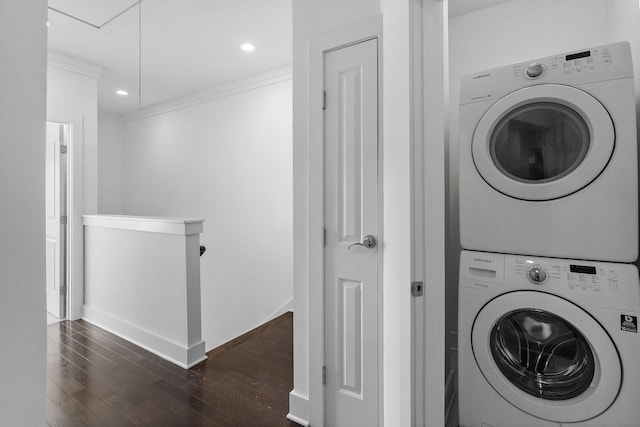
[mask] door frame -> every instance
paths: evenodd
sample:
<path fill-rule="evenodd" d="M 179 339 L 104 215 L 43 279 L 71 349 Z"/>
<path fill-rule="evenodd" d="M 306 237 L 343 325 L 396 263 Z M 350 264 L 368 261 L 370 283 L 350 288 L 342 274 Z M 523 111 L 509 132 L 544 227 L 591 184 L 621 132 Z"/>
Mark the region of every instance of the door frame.
<path fill-rule="evenodd" d="M 412 299 L 412 425 L 439 427 L 447 422 L 445 401 L 448 391 L 445 384 L 445 314 L 446 228 L 448 219 L 445 212 L 446 200 L 446 188 L 449 184 L 447 163 L 448 155 L 445 147 L 448 140 L 449 81 L 448 30 L 448 0 L 408 0 L 409 32 L 411 47 L 409 63 L 411 108 L 412 206 L 411 280 L 423 283 L 424 296 Z M 432 378 L 440 378 L 442 382 L 433 384 Z"/>
<path fill-rule="evenodd" d="M 309 132 L 308 136 L 309 144 L 308 169 L 309 176 L 308 213 L 309 292 L 308 296 L 309 308 L 309 381 L 310 421 L 311 425 L 324 425 L 324 412 L 325 408 L 322 369 L 324 365 L 324 255 L 323 238 L 324 216 L 324 114 L 322 108 L 322 93 L 324 85 L 324 53 L 372 39 L 378 39 L 378 191 L 379 195 L 378 218 L 378 237 L 381 244 L 378 265 L 378 336 L 379 354 L 382 355 L 382 267 L 384 240 L 382 234 L 383 223 L 382 172 L 382 154 L 383 150 L 382 129 L 382 15 L 376 15 L 370 18 L 345 26 L 313 39 L 309 45 L 309 73 L 308 90 Z M 383 392 L 382 364 L 380 362 L 378 399 L 379 419 L 382 422 Z"/>
<path fill-rule="evenodd" d="M 55 296 L 57 301 L 58 314 L 57 318 L 66 320 L 68 308 L 67 288 L 68 246 L 68 226 L 66 222 L 62 223 L 61 219 L 67 215 L 68 205 L 68 200 L 67 196 L 68 188 L 68 155 L 63 152 L 62 147 L 68 148 L 69 134 L 69 126 L 65 124 L 47 120 L 47 136 L 46 145 L 50 144 L 48 127 L 50 123 L 55 125 L 59 140 L 57 146 L 58 153 L 54 153 L 54 166 L 49 165 L 49 160 L 47 157 L 47 163 L 45 167 L 45 173 L 48 167 L 54 167 L 54 174 L 57 175 L 54 179 L 54 192 L 59 191 L 58 200 L 55 204 L 59 204 L 56 221 L 58 230 L 58 262 L 55 263 L 55 253 L 54 256 L 54 262 L 57 268 L 61 269 L 55 275 L 60 281 L 58 284 L 58 289 Z M 50 306 L 50 299 L 49 288 L 47 288 L 47 313 L 51 315 Z M 61 309 L 60 305 L 61 295 L 59 294 L 63 294 L 64 302 Z M 51 219 L 45 215 L 47 223 Z M 46 241 L 50 233 L 47 231 Z M 47 267 L 47 278 L 49 274 L 49 270 Z M 59 180 L 57 184 L 55 183 L 55 179 Z"/>
<path fill-rule="evenodd" d="M 84 186 L 83 173 L 84 167 L 83 118 L 80 116 L 48 109 L 46 119 L 47 121 L 59 123 L 68 126 L 67 153 L 67 223 L 66 232 L 67 236 L 66 254 L 66 287 L 67 291 L 66 302 L 66 319 L 75 320 L 81 318 L 83 314 L 84 291 L 83 226 L 82 218 L 84 202 Z"/>

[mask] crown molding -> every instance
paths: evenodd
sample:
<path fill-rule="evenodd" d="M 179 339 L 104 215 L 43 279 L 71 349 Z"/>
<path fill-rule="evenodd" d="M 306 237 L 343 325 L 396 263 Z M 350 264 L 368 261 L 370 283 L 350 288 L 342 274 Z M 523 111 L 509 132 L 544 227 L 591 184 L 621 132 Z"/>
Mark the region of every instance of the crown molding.
<path fill-rule="evenodd" d="M 103 69 L 101 66 L 87 62 L 81 59 L 66 55 L 59 52 L 48 50 L 47 64 L 48 66 L 60 69 L 88 77 L 93 78 L 97 80 L 101 77 Z"/>
<path fill-rule="evenodd" d="M 128 123 L 148 118 L 226 97 L 282 82 L 292 80 L 292 67 L 288 66 L 257 74 L 249 77 L 218 85 L 190 94 L 176 98 L 170 101 L 164 102 L 129 113 L 123 115 L 123 122 Z"/>

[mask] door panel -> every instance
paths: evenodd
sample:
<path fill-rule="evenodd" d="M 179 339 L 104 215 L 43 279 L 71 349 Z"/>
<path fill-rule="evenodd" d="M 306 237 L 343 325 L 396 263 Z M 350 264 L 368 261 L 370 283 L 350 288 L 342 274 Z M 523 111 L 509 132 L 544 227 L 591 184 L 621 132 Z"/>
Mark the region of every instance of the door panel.
<path fill-rule="evenodd" d="M 46 128 L 45 187 L 45 210 L 46 232 L 45 240 L 46 262 L 46 277 L 47 311 L 57 318 L 61 318 L 65 316 L 64 310 L 65 266 L 64 246 L 65 242 L 65 226 L 61 222 L 61 217 L 64 213 L 65 202 L 66 175 L 65 160 L 61 153 L 61 143 L 63 136 L 63 126 L 57 123 L 47 122 Z"/>
<path fill-rule="evenodd" d="M 378 246 L 366 247 L 361 244 L 367 235 L 377 237 L 379 233 L 378 208 L 378 106 L 377 39 L 368 41 L 326 53 L 324 60 L 324 84 L 326 95 L 324 135 L 325 152 L 325 192 L 324 211 L 326 234 L 325 259 L 325 354 L 326 374 L 325 397 L 325 425 L 330 426 L 369 427 L 378 425 L 378 370 L 379 366 L 378 327 Z"/>

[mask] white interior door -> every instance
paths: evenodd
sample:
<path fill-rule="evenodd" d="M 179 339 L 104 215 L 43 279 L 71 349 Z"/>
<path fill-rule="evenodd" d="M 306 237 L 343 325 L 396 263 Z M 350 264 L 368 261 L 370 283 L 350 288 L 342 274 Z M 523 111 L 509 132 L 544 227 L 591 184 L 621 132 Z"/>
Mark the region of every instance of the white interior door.
<path fill-rule="evenodd" d="M 46 161 L 45 170 L 46 182 L 45 186 L 46 190 L 45 204 L 46 232 L 45 242 L 46 248 L 46 277 L 47 311 L 57 318 L 63 318 L 65 314 L 65 225 L 66 219 L 65 214 L 66 165 L 65 156 L 61 155 L 64 135 L 64 126 L 57 123 L 47 122 L 46 127 Z"/>
<path fill-rule="evenodd" d="M 371 427 L 379 425 L 379 367 L 380 363 L 378 309 L 378 270 L 380 255 L 376 240 L 379 234 L 378 177 L 378 94 L 377 39 L 367 41 L 326 53 L 324 59 L 325 112 L 324 119 L 325 190 L 324 211 L 326 240 L 325 247 L 325 379 L 325 425 L 332 427 Z"/>

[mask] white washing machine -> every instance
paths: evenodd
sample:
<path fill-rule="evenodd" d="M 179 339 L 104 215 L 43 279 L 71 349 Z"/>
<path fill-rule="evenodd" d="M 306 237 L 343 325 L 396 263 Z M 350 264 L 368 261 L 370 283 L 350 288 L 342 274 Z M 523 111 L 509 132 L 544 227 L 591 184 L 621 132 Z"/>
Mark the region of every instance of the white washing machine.
<path fill-rule="evenodd" d="M 462 79 L 459 122 L 460 136 L 460 234 L 462 248 L 485 251 L 607 261 L 633 262 L 638 256 L 638 197 L 636 120 L 632 63 L 629 43 L 623 42 L 575 52 L 564 53 L 469 75 Z"/>
<path fill-rule="evenodd" d="M 638 427 L 640 423 L 640 339 L 638 335 L 638 319 L 640 315 L 640 285 L 637 268 L 633 265 L 556 259 L 464 251 L 461 255 L 459 291 L 459 426 L 464 427 L 545 427 L 553 426 L 592 427 Z"/>

